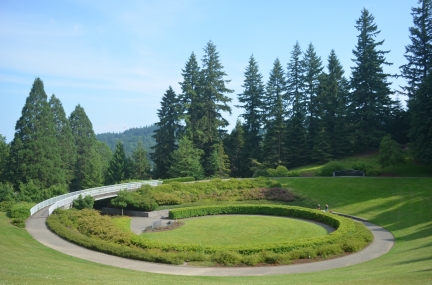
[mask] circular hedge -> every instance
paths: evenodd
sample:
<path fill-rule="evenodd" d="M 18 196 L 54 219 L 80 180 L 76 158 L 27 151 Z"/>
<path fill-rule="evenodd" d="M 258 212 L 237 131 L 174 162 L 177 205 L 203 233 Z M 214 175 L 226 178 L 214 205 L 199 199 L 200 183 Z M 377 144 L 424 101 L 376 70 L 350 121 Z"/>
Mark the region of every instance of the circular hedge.
<path fill-rule="evenodd" d="M 141 235 L 136 235 L 129 231 L 120 230 L 109 217 L 101 216 L 95 210 L 57 210 L 48 218 L 47 223 L 50 229 L 67 240 L 91 249 L 123 257 L 162 263 L 181 264 L 188 262 L 193 265 L 212 264 L 231 266 L 236 265 L 277 264 L 288 264 L 295 259 L 336 256 L 344 252 L 353 252 L 363 249 L 372 239 L 372 233 L 362 224 L 336 215 L 315 210 L 292 206 L 262 204 L 264 205 L 244 205 L 201 206 L 197 207 L 181 208 L 170 211 L 170 219 L 177 219 L 210 215 L 236 214 L 267 215 L 300 218 L 324 223 L 337 229 L 333 232 L 324 236 L 276 243 L 272 242 L 252 245 L 220 246 L 207 246 L 191 244 L 166 244 L 148 239 Z"/>

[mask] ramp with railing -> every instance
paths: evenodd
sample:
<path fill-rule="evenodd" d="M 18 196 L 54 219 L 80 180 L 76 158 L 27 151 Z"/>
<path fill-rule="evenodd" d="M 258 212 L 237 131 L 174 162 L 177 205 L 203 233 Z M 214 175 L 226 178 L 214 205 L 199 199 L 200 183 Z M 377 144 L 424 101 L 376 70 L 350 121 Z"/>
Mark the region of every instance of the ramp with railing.
<path fill-rule="evenodd" d="M 148 180 L 150 181 L 145 181 L 126 183 L 87 189 L 79 191 L 69 193 L 51 198 L 41 202 L 36 205 L 30 209 L 30 214 L 31 216 L 40 210 L 48 206 L 50 206 L 48 210 L 48 216 L 56 209 L 61 207 L 68 208 L 72 207 L 73 200 L 77 199 L 81 195 L 83 196 L 81 197 L 90 196 L 94 197 L 96 201 L 97 200 L 116 196 L 117 193 L 122 190 L 132 191 L 140 188 L 144 185 L 158 186 L 158 185 L 162 184 L 162 181 L 154 180 Z"/>

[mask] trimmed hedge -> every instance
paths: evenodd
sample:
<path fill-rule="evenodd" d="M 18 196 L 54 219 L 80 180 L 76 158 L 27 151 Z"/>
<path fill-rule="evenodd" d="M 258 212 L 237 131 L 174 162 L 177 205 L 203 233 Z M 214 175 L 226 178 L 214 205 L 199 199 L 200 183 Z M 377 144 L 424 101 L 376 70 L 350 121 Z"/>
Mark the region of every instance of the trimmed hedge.
<path fill-rule="evenodd" d="M 365 247 L 372 239 L 372 234 L 362 224 L 343 217 L 304 208 L 275 205 L 233 205 L 229 206 L 207 206 L 176 209 L 170 212 L 170 218 L 182 218 L 196 216 L 223 214 L 252 214 L 286 216 L 309 219 L 327 224 L 338 229 L 324 237 L 312 238 L 281 243 L 269 243 L 251 246 L 247 245 L 231 246 L 213 246 L 165 244 L 149 240 L 142 236 L 127 233 L 108 217 L 99 215 L 95 210 L 57 210 L 47 220 L 48 227 L 62 237 L 85 247 L 114 255 L 136 259 L 173 264 L 181 264 L 186 261 L 211 261 L 221 265 L 229 266 L 234 265 L 255 265 L 260 263 L 277 264 L 289 264 L 294 259 L 314 257 L 318 256 L 325 257 L 340 254 L 344 252 L 355 252 Z"/>

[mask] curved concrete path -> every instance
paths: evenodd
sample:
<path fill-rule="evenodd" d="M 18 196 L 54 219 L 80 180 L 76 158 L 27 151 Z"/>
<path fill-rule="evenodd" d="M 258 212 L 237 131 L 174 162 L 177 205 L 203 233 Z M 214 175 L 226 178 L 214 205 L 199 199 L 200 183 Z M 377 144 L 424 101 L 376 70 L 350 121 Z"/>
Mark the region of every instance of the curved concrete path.
<path fill-rule="evenodd" d="M 348 266 L 368 261 L 383 255 L 389 251 L 394 244 L 394 237 L 390 232 L 379 226 L 366 222 L 362 222 L 374 234 L 374 240 L 368 247 L 357 253 L 338 258 L 315 262 L 292 265 L 259 267 L 239 267 L 235 268 L 217 267 L 203 267 L 181 266 L 168 265 L 127 259 L 106 254 L 89 250 L 64 240 L 53 233 L 46 227 L 47 209 L 46 207 L 35 214 L 26 221 L 26 229 L 37 241 L 49 247 L 66 254 L 79 258 L 107 265 L 123 268 L 155 273 L 179 275 L 202 276 L 252 276 L 265 275 L 288 274 L 311 272 L 326 270 Z"/>

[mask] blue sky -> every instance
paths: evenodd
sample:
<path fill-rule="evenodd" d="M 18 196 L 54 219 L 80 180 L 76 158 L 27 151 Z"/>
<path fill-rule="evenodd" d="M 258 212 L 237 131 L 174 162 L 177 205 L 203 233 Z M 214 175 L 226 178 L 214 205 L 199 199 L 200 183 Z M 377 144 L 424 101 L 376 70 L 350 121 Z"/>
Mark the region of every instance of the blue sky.
<path fill-rule="evenodd" d="M 394 65 L 384 68 L 386 72 L 394 74 L 399 72 L 398 66 L 406 63 L 404 56 L 405 46 L 410 43 L 408 29 L 412 24 L 411 7 L 418 5 L 416 0 L 343 0 L 265 1 L 242 0 L 220 1 L 96 1 L 77 0 L 65 1 L 0 0 L 0 132 L 9 142 L 13 138 L 15 126 L 35 78 L 40 77 L 43 81 L 47 95 L 55 94 L 62 102 L 68 116 L 78 103 L 83 107 L 92 122 L 95 133 L 110 132 L 120 132 L 129 128 L 149 125 L 158 121 L 156 113 L 163 95 L 170 85 L 180 93 L 181 71 L 193 51 L 201 61 L 204 46 L 210 39 L 216 45 L 224 69 L 231 81 L 227 86 L 236 91 L 231 94 L 233 113 L 223 115 L 233 125 L 241 111 L 235 108 L 237 94 L 241 93 L 245 67 L 252 53 L 258 62 L 265 81 L 276 57 L 286 67 L 294 44 L 298 41 L 304 51 L 311 42 L 325 65 L 331 49 L 335 49 L 348 78 L 353 64 L 351 60 L 358 33 L 354 26 L 364 7 L 371 12 L 381 32 L 376 40 L 385 40 L 382 50 L 391 50 L 386 59 Z M 394 81 L 394 90 L 404 83 L 401 79 Z"/>

